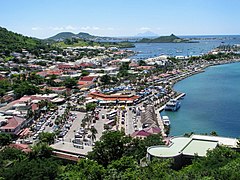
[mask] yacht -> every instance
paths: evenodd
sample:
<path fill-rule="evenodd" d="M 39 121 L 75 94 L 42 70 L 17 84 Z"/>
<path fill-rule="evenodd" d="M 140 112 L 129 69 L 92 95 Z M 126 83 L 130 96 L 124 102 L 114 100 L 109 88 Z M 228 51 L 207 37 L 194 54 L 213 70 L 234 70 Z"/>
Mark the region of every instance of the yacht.
<path fill-rule="evenodd" d="M 173 99 L 172 99 L 168 102 L 167 102 L 164 109 L 166 110 L 173 111 L 177 111 L 180 107 L 181 106 L 180 101 Z"/>
<path fill-rule="evenodd" d="M 166 126 L 170 126 L 170 120 L 168 116 L 162 116 L 162 120 L 164 125 Z"/>

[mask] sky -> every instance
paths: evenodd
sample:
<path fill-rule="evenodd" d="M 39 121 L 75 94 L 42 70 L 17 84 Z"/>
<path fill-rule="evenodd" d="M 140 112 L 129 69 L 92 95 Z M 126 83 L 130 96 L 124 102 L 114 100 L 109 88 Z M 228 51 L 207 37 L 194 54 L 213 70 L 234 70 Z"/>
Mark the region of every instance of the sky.
<path fill-rule="evenodd" d="M 12 31 L 26 35 L 41 38 L 46 38 L 54 35 L 60 32 L 71 32 L 76 33 L 83 32 L 87 32 L 94 35 L 105 36 L 133 36 L 139 33 L 150 31 L 160 35 L 169 35 L 172 33 L 176 35 L 240 35 L 240 25 L 239 21 L 240 13 L 239 9 L 240 5 L 240 0 L 1 0 L 0 13 L 0 26 Z"/>

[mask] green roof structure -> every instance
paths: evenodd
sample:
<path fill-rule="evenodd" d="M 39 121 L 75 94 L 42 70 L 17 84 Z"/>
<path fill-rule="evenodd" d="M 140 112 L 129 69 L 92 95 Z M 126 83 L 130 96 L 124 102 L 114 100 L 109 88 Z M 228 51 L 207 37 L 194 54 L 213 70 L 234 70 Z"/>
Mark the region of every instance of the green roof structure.
<path fill-rule="evenodd" d="M 147 149 L 148 156 L 149 155 L 154 157 L 169 158 L 173 158 L 179 156 L 202 156 L 200 157 L 206 156 L 207 151 L 215 148 L 219 145 L 225 145 L 231 147 L 236 147 L 237 141 L 237 139 L 231 138 L 219 137 L 213 136 L 197 135 L 193 135 L 190 137 L 174 137 L 170 140 L 170 144 L 167 146 L 152 146 Z"/>

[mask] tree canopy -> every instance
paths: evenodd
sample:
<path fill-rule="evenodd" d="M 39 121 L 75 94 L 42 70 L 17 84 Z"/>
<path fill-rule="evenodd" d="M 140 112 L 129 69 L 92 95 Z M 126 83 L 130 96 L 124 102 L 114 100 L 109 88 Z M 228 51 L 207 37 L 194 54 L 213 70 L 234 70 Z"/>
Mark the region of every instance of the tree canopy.
<path fill-rule="evenodd" d="M 43 143 L 52 144 L 54 143 L 55 135 L 54 133 L 44 132 L 43 132 L 39 134 L 39 142 Z"/>
<path fill-rule="evenodd" d="M 77 85 L 77 80 L 73 78 L 67 78 L 64 80 L 64 84 L 66 88 L 72 88 Z"/>
<path fill-rule="evenodd" d="M 39 87 L 38 87 L 34 85 L 29 83 L 30 82 L 25 81 L 23 82 L 22 82 L 14 87 L 14 93 L 17 99 L 18 98 L 19 98 L 25 95 L 33 95 L 39 93 L 40 91 Z"/>
<path fill-rule="evenodd" d="M 11 135 L 4 133 L 0 133 L 0 147 L 3 146 L 8 145 L 11 141 L 12 140 Z"/>
<path fill-rule="evenodd" d="M 81 159 L 76 163 L 69 163 L 52 157 L 51 148 L 45 143 L 41 142 L 34 146 L 33 146 L 31 154 L 26 154 L 17 149 L 9 148 L 5 148 L 0 151 L 0 179 L 20 180 L 21 179 L 63 179 L 76 180 L 74 179 L 93 180 L 97 179 L 104 180 L 120 179 L 123 180 L 134 180 L 141 179 L 145 180 L 152 179 L 184 179 L 188 180 L 197 179 L 239 179 L 240 160 L 240 156 L 239 152 L 223 146 L 216 147 L 214 150 L 208 151 L 206 157 L 196 157 L 188 164 L 180 169 L 177 170 L 173 169 L 173 159 L 163 159 L 153 158 L 150 162 L 144 158 L 146 154 L 146 147 L 154 145 L 158 145 L 162 143 L 162 139 L 160 135 L 154 135 L 150 136 L 145 139 L 133 139 L 129 136 L 125 136 L 123 132 L 117 131 L 109 131 L 104 133 L 93 149 L 93 151 L 89 154 L 87 159 Z"/>

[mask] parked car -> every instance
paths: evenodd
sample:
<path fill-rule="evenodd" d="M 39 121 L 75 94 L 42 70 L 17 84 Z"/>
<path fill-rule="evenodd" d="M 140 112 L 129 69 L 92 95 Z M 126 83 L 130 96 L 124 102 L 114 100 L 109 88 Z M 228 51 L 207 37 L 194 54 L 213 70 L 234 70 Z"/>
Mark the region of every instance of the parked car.
<path fill-rule="evenodd" d="M 78 144 L 83 144 L 82 140 L 78 138 L 76 138 L 72 140 L 73 143 Z"/>
<path fill-rule="evenodd" d="M 102 114 L 102 119 L 105 119 L 105 114 Z"/>
<path fill-rule="evenodd" d="M 77 133 L 75 134 L 75 138 L 82 138 L 83 136 L 81 134 Z"/>
<path fill-rule="evenodd" d="M 63 138 L 65 134 L 64 132 L 60 132 L 58 136 L 58 138 Z"/>

